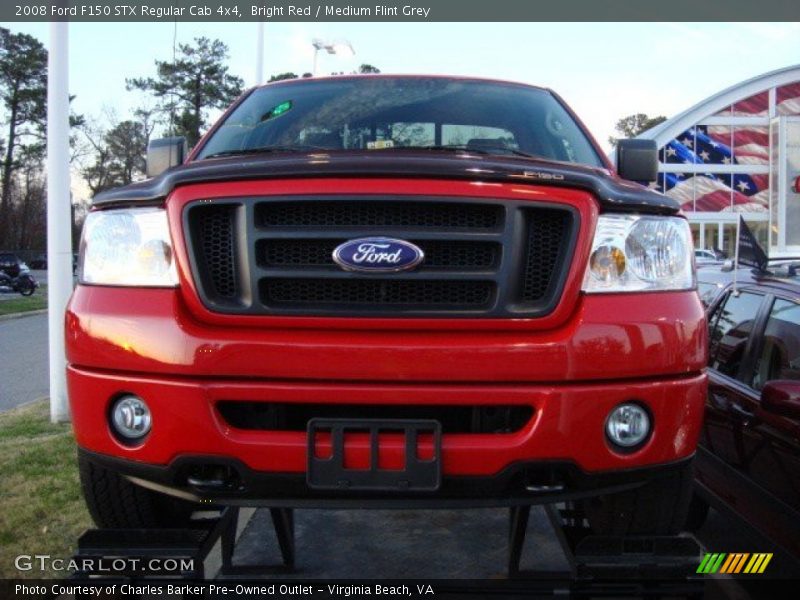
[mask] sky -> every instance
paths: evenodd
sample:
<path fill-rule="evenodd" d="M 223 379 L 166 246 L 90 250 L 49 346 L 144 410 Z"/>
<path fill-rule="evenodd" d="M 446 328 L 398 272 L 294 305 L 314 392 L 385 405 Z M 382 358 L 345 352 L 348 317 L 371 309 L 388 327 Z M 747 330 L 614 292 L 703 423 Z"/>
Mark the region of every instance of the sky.
<path fill-rule="evenodd" d="M 319 53 L 318 73 L 354 71 L 362 62 L 375 65 L 385 73 L 404 73 L 469 75 L 512 80 L 549 87 L 558 92 L 579 115 L 604 148 L 619 118 L 633 113 L 672 116 L 730 85 L 778 68 L 800 63 L 800 23 L 332 23 L 270 23 L 265 24 L 264 75 L 292 71 L 299 74 L 313 69 L 312 39 L 350 41 L 356 56 L 344 57 Z M 243 78 L 247 86 L 255 83 L 257 23 L 187 23 L 70 23 L 70 92 L 77 96 L 73 103 L 75 112 L 97 118 L 110 109 L 123 119 L 147 98 L 140 92 L 126 91 L 125 78 L 154 75 L 154 61 L 171 59 L 174 35 L 181 44 L 201 35 L 220 39 L 230 47 L 230 72 Z M 48 44 L 48 23 L 0 24 L 16 32 L 25 32 Z"/>

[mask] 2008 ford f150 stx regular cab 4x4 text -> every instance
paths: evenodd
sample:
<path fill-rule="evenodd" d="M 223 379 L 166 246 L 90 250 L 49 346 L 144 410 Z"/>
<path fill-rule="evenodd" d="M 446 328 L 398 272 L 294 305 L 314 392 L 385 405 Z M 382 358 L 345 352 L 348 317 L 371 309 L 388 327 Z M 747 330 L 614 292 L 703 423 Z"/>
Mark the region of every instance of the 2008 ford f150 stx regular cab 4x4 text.
<path fill-rule="evenodd" d="M 105 527 L 181 525 L 200 499 L 223 505 L 514 505 L 570 499 L 581 502 L 594 530 L 609 533 L 665 533 L 679 529 L 688 498 L 690 464 L 699 435 L 706 387 L 706 327 L 695 285 L 691 233 L 675 202 L 632 181 L 653 180 L 657 163 L 655 147 L 639 140 L 620 141 L 616 172 L 577 118 L 552 91 L 515 83 L 444 77 L 356 76 L 286 81 L 245 92 L 184 160 L 180 138 L 152 143 L 148 156 L 151 179 L 97 195 L 83 230 L 78 285 L 67 308 L 68 382 L 84 492 L 95 521 Z"/>

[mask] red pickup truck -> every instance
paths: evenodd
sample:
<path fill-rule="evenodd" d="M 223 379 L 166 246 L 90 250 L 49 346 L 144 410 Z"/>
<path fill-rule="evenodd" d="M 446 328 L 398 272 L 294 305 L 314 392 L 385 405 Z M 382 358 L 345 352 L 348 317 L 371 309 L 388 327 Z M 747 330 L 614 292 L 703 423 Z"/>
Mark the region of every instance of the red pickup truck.
<path fill-rule="evenodd" d="M 66 312 L 69 391 L 84 493 L 94 520 L 101 526 L 181 526 L 200 501 L 223 505 L 308 506 L 490 506 L 572 501 L 582 504 L 592 528 L 603 533 L 666 533 L 681 528 L 706 393 L 706 332 L 704 312 L 696 291 L 690 228 L 675 202 L 638 184 L 655 179 L 658 157 L 650 141 L 621 140 L 616 170 L 566 104 L 552 91 L 522 84 L 462 78 L 394 76 L 352 76 L 280 82 L 252 89 L 239 98 L 185 159 L 181 139 L 156 140 L 147 152 L 150 179 L 98 195 L 84 227 L 77 285 Z"/>

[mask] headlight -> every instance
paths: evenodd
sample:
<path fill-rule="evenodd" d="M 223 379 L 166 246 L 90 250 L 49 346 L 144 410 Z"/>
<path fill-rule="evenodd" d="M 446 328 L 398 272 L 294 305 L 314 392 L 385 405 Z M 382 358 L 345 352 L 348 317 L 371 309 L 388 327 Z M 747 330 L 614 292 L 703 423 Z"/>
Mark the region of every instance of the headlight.
<path fill-rule="evenodd" d="M 681 217 L 660 217 L 608 214 L 599 217 L 589 261 L 582 289 L 590 293 L 597 293 L 694 289 L 695 280 L 691 234 L 688 222 Z"/>
<path fill-rule="evenodd" d="M 171 287 L 177 286 L 177 273 L 168 228 L 166 211 L 156 208 L 127 209 L 98 211 L 89 214 L 84 225 L 80 249 L 79 280 L 84 284 L 131 286 Z"/>

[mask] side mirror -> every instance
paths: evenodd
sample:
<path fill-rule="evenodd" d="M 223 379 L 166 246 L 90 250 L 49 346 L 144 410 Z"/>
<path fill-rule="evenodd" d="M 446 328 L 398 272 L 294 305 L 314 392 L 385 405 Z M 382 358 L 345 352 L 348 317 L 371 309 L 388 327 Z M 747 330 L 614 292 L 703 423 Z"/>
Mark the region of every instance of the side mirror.
<path fill-rule="evenodd" d="M 795 419 L 800 419 L 800 381 L 794 380 L 774 380 L 766 383 L 762 389 L 761 394 L 761 408 L 765 411 L 778 415 Z"/>
<path fill-rule="evenodd" d="M 725 259 L 720 269 L 723 272 L 729 272 L 734 270 L 734 261 L 730 259 Z"/>
<path fill-rule="evenodd" d="M 658 152 L 655 140 L 635 139 L 624 139 L 617 142 L 617 171 L 620 177 L 627 180 L 641 182 L 653 182 L 657 180 L 658 172 Z"/>
<path fill-rule="evenodd" d="M 146 159 L 146 173 L 148 177 L 154 177 L 162 173 L 172 167 L 182 164 L 188 152 L 187 140 L 183 137 L 169 137 L 152 140 L 148 145 Z"/>

